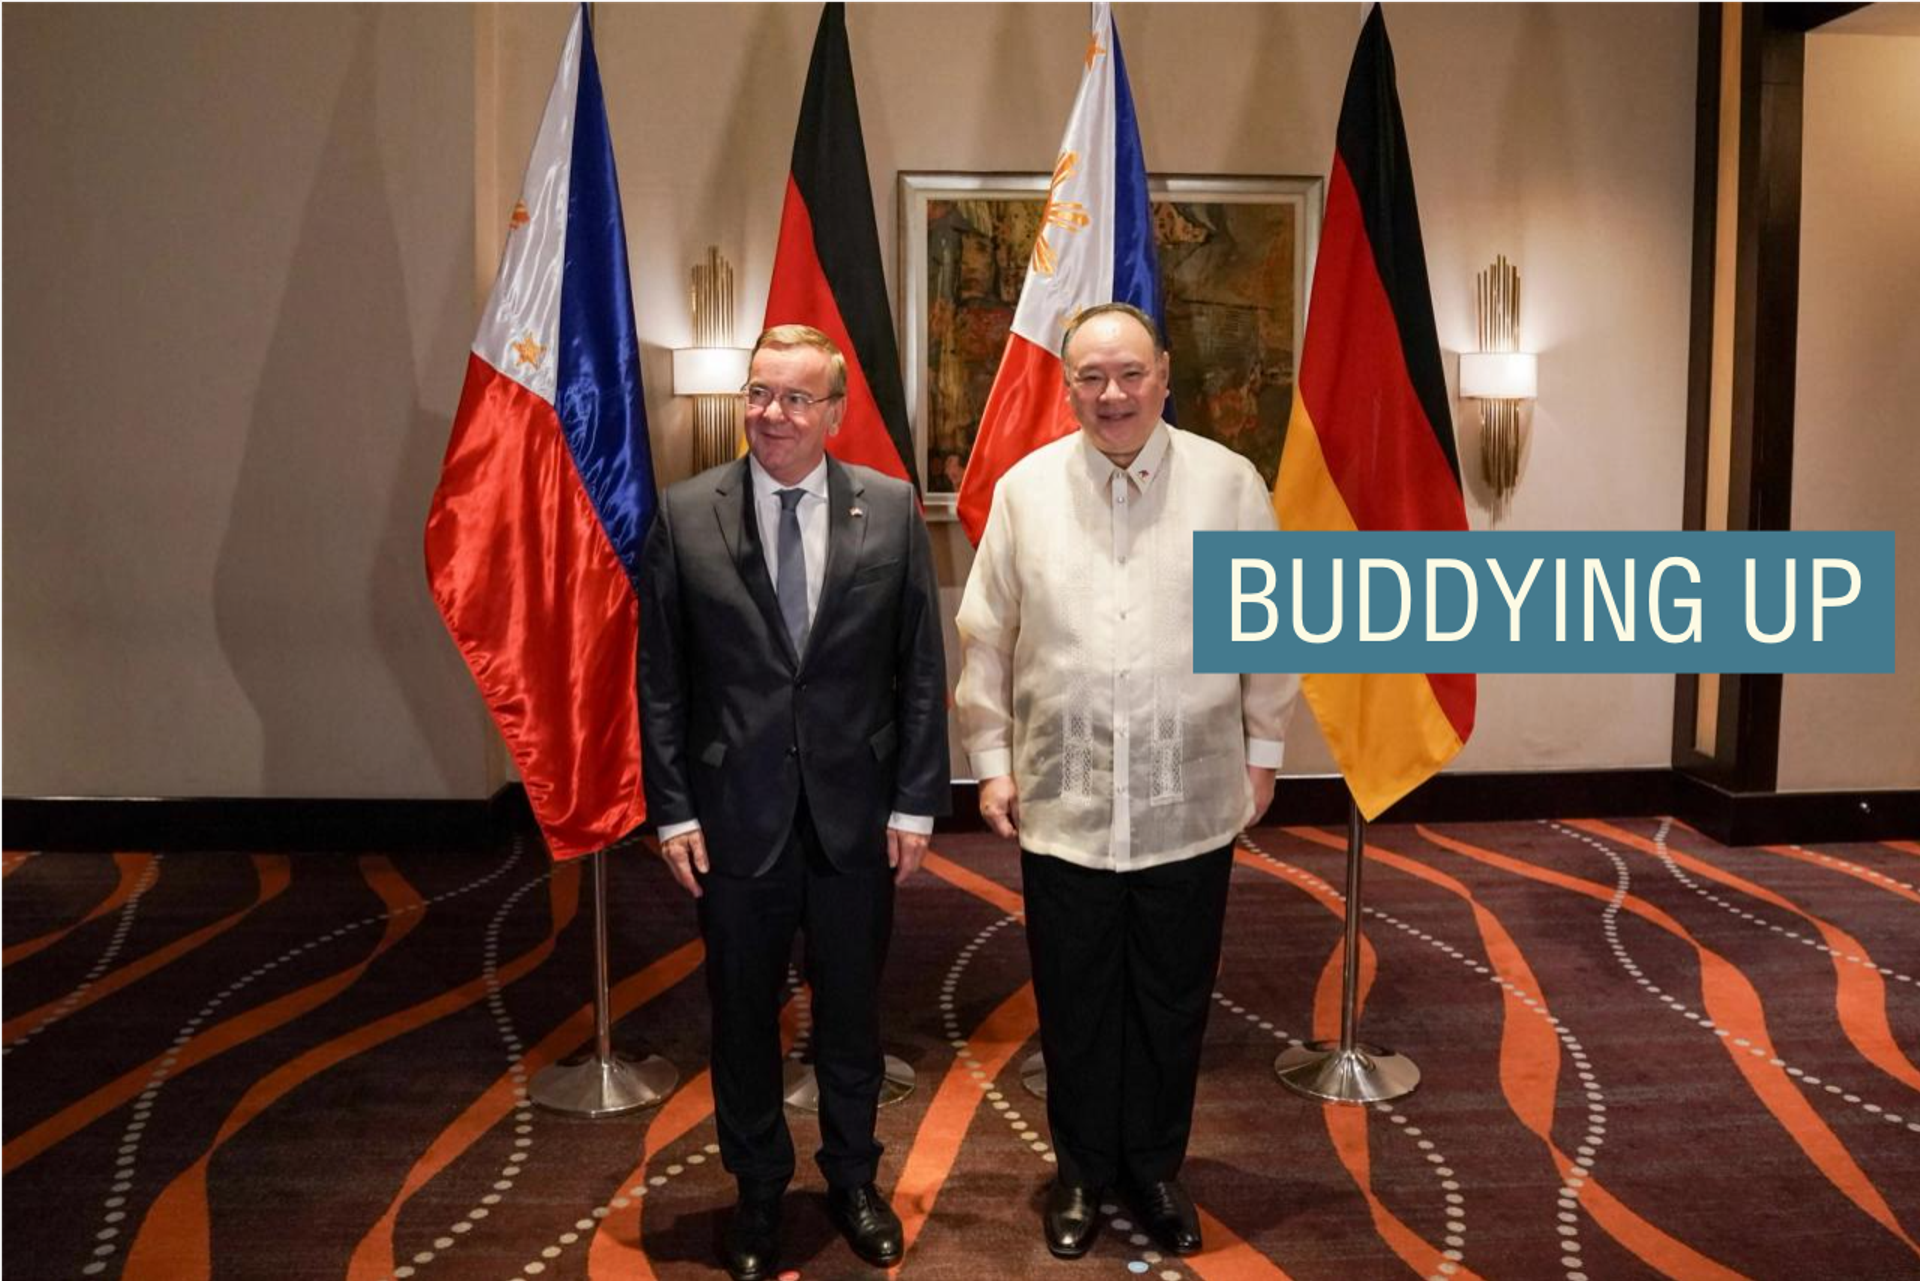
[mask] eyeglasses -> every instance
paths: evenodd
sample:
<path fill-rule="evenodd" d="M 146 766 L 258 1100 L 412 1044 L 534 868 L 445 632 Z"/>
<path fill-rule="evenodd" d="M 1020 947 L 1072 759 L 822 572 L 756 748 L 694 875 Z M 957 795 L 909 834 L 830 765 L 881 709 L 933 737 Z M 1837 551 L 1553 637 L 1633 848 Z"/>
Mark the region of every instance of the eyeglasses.
<path fill-rule="evenodd" d="M 1126 395 L 1137 393 L 1144 385 L 1149 371 L 1141 369 L 1128 369 L 1111 378 L 1105 373 L 1094 370 L 1083 370 L 1072 375 L 1069 379 L 1069 386 L 1073 392 L 1090 396 L 1103 394 L 1110 383 L 1116 383 Z"/>
<path fill-rule="evenodd" d="M 761 410 L 766 409 L 777 399 L 784 411 L 790 415 L 804 415 L 818 405 L 843 398 L 841 394 L 818 396 L 795 390 L 776 393 L 774 389 L 760 384 L 749 384 L 742 391 L 749 406 Z"/>

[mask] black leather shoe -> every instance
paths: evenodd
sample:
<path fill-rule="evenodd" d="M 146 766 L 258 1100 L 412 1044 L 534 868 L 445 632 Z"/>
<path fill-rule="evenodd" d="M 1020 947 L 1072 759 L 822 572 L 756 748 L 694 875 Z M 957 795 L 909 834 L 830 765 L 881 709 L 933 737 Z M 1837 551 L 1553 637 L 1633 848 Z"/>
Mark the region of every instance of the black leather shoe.
<path fill-rule="evenodd" d="M 874 1184 L 870 1182 L 851 1189 L 829 1188 L 827 1201 L 831 1219 L 858 1257 L 872 1266 L 886 1268 L 898 1263 L 903 1255 L 903 1231 L 901 1221 Z"/>
<path fill-rule="evenodd" d="M 1132 1199 L 1142 1225 L 1166 1250 L 1183 1257 L 1198 1253 L 1203 1248 L 1198 1213 L 1191 1199 L 1177 1181 L 1168 1180 L 1150 1184 L 1136 1190 Z"/>
<path fill-rule="evenodd" d="M 1100 1228 L 1095 1188 L 1071 1184 L 1056 1178 L 1049 1190 L 1043 1215 L 1043 1229 L 1048 1248 L 1056 1258 L 1079 1259 L 1091 1249 Z"/>
<path fill-rule="evenodd" d="M 737 1203 L 724 1235 L 721 1261 L 733 1281 L 769 1281 L 777 1275 L 778 1242 L 781 1214 L 781 1203 L 779 1197 L 743 1196 Z"/>

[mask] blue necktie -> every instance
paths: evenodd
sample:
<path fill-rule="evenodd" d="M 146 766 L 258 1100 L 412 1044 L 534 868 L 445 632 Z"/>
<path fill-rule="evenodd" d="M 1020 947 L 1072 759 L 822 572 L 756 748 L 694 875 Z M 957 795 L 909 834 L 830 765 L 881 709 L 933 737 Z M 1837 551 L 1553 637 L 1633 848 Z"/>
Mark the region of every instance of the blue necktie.
<path fill-rule="evenodd" d="M 807 491 L 796 488 L 777 490 L 781 505 L 777 552 L 776 593 L 779 607 L 796 655 L 803 654 L 809 626 L 808 615 L 807 580 L 803 541 L 797 514 L 798 503 Z"/>

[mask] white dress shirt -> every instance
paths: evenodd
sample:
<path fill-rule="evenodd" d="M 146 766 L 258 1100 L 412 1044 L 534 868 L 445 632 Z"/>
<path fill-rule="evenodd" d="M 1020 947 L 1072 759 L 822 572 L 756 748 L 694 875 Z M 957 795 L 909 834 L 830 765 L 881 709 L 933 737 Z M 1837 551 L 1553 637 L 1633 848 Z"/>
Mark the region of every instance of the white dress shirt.
<path fill-rule="evenodd" d="M 748 461 L 756 525 L 770 582 L 778 582 L 779 556 L 779 531 L 782 509 L 779 491 L 796 487 L 804 492 L 795 509 L 802 538 L 809 624 L 817 616 L 829 546 L 828 491 L 827 468 L 824 456 L 814 469 L 794 485 L 781 484 L 750 455 Z M 892 812 L 887 826 L 909 833 L 928 835 L 933 829 L 933 817 Z M 661 841 L 700 828 L 698 819 L 662 826 L 657 833 Z"/>
<path fill-rule="evenodd" d="M 964 663 L 955 698 L 964 744 L 979 779 L 1012 774 L 1018 790 L 1020 843 L 1025 849 L 1098 869 L 1129 871 L 1171 862 L 1227 845 L 1254 815 L 1247 766 L 1280 767 L 1298 676 L 1195 674 L 1192 647 L 1192 534 L 1199 530 L 1274 530 L 1270 493 L 1249 461 L 1219 444 L 1160 423 L 1129 467 L 1121 471 L 1078 432 L 1029 454 L 1000 480 L 957 616 Z"/>

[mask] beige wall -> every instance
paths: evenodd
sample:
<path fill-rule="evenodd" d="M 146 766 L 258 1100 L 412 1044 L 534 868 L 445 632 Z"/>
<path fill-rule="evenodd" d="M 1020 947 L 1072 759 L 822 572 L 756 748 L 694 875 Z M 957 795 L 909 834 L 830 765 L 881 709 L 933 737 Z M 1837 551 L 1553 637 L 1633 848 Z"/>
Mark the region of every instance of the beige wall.
<path fill-rule="evenodd" d="M 1920 435 L 1914 411 L 1920 400 L 1920 138 L 1920 36 L 1815 34 L 1806 44 L 1801 276 L 1791 522 L 1797 530 L 1894 530 L 1898 573 L 1896 673 L 1876 676 L 1789 675 L 1783 686 L 1778 783 L 1782 790 L 1920 786 L 1920 555 Z"/>
<path fill-rule="evenodd" d="M 423 590 L 419 532 L 454 404 L 480 285 L 528 148 L 570 11 L 564 6 L 9 8 L 5 17 L 6 793 L 481 796 L 498 761 L 483 716 Z M 1526 279 L 1525 341 L 1540 351 L 1542 394 L 1517 498 L 1498 513 L 1470 486 L 1476 528 L 1674 528 L 1680 515 L 1690 237 L 1695 21 L 1692 6 L 1429 6 L 1389 6 L 1443 347 L 1470 347 L 1472 275 L 1504 251 Z M 735 261 L 742 330 L 758 325 L 816 6 L 599 5 L 599 47 L 625 204 L 656 454 L 663 481 L 689 471 L 690 412 L 669 395 L 668 351 L 687 342 L 686 271 L 712 241 Z M 1050 164 L 1077 78 L 1082 5 L 853 5 L 849 23 L 889 281 L 897 290 L 895 173 L 910 169 L 1039 171 Z M 1149 164 L 1159 172 L 1324 174 L 1359 6 L 1118 5 Z M 1667 763 L 1672 693 L 1669 677 L 1488 677 L 1463 769 L 1592 768 Z M 950 525 L 937 534 L 950 609 L 967 570 L 966 543 Z M 1303 711 L 1291 768 L 1325 770 L 1327 758 Z"/>
<path fill-rule="evenodd" d="M 422 525 L 472 329 L 472 16 L 468 7 L 11 6 L 4 15 L 5 790 L 8 794 L 443 796 L 482 793 L 484 716 L 422 588 Z"/>

